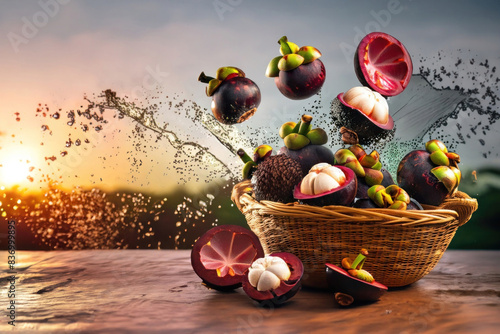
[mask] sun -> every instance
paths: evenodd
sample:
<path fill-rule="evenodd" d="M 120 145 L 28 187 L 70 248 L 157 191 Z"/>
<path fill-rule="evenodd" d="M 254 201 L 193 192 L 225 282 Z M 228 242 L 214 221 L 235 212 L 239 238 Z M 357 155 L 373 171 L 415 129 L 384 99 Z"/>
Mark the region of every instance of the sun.
<path fill-rule="evenodd" d="M 34 162 L 33 160 L 34 156 L 30 150 L 25 148 L 19 149 L 12 149 L 8 150 L 3 148 L 0 152 L 0 185 L 7 187 L 29 185 L 33 180 L 31 175 L 34 168 Z"/>

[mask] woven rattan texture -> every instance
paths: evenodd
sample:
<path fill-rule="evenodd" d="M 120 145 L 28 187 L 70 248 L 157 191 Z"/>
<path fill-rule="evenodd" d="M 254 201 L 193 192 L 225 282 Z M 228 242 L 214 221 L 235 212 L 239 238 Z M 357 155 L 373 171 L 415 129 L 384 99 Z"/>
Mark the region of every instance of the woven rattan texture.
<path fill-rule="evenodd" d="M 343 257 L 355 257 L 361 248 L 367 248 L 370 254 L 364 266 L 378 281 L 390 287 L 399 287 L 413 283 L 428 274 L 438 262 L 451 241 L 458 227 L 466 223 L 477 208 L 477 201 L 466 194 L 458 192 L 454 198 L 446 200 L 439 208 L 426 206 L 426 210 L 412 210 L 404 211 L 384 209 L 361 209 L 342 206 L 315 207 L 296 203 L 288 204 L 266 201 L 258 202 L 251 194 L 251 185 L 247 180 L 236 185 L 233 189 L 232 199 L 245 217 L 250 228 L 259 238 L 266 253 L 281 252 L 289 252 L 298 256 L 304 264 L 305 270 L 303 285 L 326 289 L 325 263 L 340 264 Z"/>

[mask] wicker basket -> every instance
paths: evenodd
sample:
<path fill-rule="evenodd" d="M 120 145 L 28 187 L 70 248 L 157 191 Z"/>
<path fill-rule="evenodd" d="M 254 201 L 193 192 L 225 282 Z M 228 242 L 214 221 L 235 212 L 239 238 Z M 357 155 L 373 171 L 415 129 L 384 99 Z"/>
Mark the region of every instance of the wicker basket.
<path fill-rule="evenodd" d="M 430 272 L 438 262 L 450 243 L 458 227 L 466 223 L 477 208 L 477 201 L 461 191 L 453 198 L 446 200 L 439 208 L 426 206 L 424 210 L 412 210 L 404 211 L 384 209 L 360 209 L 342 206 L 315 207 L 296 203 L 286 204 L 268 201 L 257 202 L 251 193 L 251 185 L 248 180 L 234 186 L 232 196 L 233 201 L 244 215 L 250 228 L 259 238 L 266 253 L 281 252 L 289 252 L 298 256 L 305 265 L 303 284 L 310 287 L 326 288 L 325 263 L 339 264 L 344 257 L 356 257 L 361 247 L 368 249 L 370 254 L 364 266 L 378 281 L 390 287 L 401 287 L 415 282 Z"/>

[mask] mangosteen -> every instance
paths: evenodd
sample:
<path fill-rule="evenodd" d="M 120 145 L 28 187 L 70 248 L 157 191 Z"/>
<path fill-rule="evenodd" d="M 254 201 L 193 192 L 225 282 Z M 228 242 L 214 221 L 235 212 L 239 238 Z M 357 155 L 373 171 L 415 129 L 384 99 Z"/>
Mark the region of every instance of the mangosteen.
<path fill-rule="evenodd" d="M 266 200 L 284 203 L 289 203 L 294 201 L 293 194 L 294 187 L 301 181 L 303 175 L 301 166 L 297 161 L 284 154 L 267 157 L 258 167 L 254 173 L 251 180 L 255 197 L 259 201 Z"/>
<path fill-rule="evenodd" d="M 301 289 L 301 279 L 304 272 L 304 268 L 300 259 L 291 253 L 280 252 L 255 260 L 249 268 L 243 285 L 243 289 L 248 296 L 254 300 L 264 305 L 271 303 L 274 305 L 280 305 L 284 303 L 294 296 Z"/>
<path fill-rule="evenodd" d="M 342 267 L 337 266 L 332 264 L 326 263 L 326 272 L 328 285 L 329 289 L 335 293 L 336 301 L 343 306 L 349 305 L 353 302 L 373 302 L 378 300 L 388 289 L 386 286 L 375 281 L 371 274 L 362 268 L 368 254 L 366 250 L 362 249 L 360 254 L 353 261 L 347 257 L 342 260 Z"/>
<path fill-rule="evenodd" d="M 211 109 L 216 119 L 223 124 L 234 124 L 243 122 L 253 116 L 261 102 L 261 95 L 259 87 L 251 80 L 245 77 L 245 73 L 242 70 L 235 67 L 222 67 L 217 70 L 216 78 L 209 77 L 202 72 L 197 80 L 208 84 L 206 91 L 207 96 L 212 97 Z"/>
<path fill-rule="evenodd" d="M 250 229 L 235 225 L 220 225 L 209 230 L 198 239 L 195 243 L 191 253 L 191 263 L 195 272 L 202 280 L 207 287 L 223 291 L 235 289 L 241 286 L 249 267 L 256 259 L 264 256 L 264 251 L 257 236 Z"/>
<path fill-rule="evenodd" d="M 420 203 L 429 205 L 438 206 L 448 197 L 452 196 L 457 190 L 461 177 L 461 173 L 458 167 L 460 159 L 456 153 L 449 152 L 444 144 L 437 140 L 431 140 L 426 143 L 426 150 L 416 150 L 409 153 L 402 159 L 398 167 L 397 174 L 397 181 L 400 187 L 406 190 L 410 196 L 414 198 Z"/>
<path fill-rule="evenodd" d="M 355 71 L 359 81 L 365 86 L 368 86 L 384 96 L 394 96 L 400 94 L 408 85 L 411 78 L 413 69 L 411 57 L 409 53 L 402 43 L 391 35 L 380 32 L 374 32 L 365 36 L 360 42 L 357 47 L 354 59 Z"/>
<path fill-rule="evenodd" d="M 298 123 L 292 122 L 287 122 L 283 124 L 279 131 L 280 135 L 284 142 L 285 146 L 279 149 L 278 155 L 284 154 L 299 162 L 301 166 L 304 175 L 308 173 L 311 167 L 321 162 L 334 163 L 334 156 L 332 150 L 322 145 L 327 143 L 328 137 L 325 131 L 320 128 L 312 128 L 311 124 L 312 120 L 312 116 L 303 114 Z"/>
<path fill-rule="evenodd" d="M 320 51 L 311 46 L 304 46 L 300 48 L 294 43 L 288 41 L 285 35 L 278 42 L 280 45 L 280 52 L 282 55 L 272 59 L 266 70 L 266 76 L 275 78 L 275 83 L 280 92 L 288 98 L 296 100 L 309 98 L 319 92 L 325 80 L 326 73 L 324 64 L 318 59 L 321 55 Z"/>
<path fill-rule="evenodd" d="M 373 91 L 366 87 L 354 87 L 345 93 L 341 93 L 332 101 L 331 110 L 331 115 L 336 126 L 340 128 L 344 127 L 356 133 L 358 139 L 360 144 L 367 145 L 374 144 L 382 139 L 388 141 L 393 138 L 395 130 L 395 125 L 393 120 L 389 113 L 388 105 L 386 99 L 377 92 Z"/>
<path fill-rule="evenodd" d="M 321 163 L 312 167 L 310 171 L 294 189 L 294 198 L 298 200 L 300 204 L 306 204 L 316 206 L 339 205 L 349 206 L 354 200 L 357 187 L 357 179 L 355 174 L 350 168 L 342 166 L 333 166 L 326 163 Z"/>
<path fill-rule="evenodd" d="M 361 40 L 356 50 L 354 61 L 355 72 L 359 80 L 364 87 L 354 87 L 345 93 L 341 93 L 332 101 L 331 112 L 334 123 L 339 129 L 343 128 L 355 134 L 359 143 L 370 145 L 384 141 L 389 142 L 394 136 L 395 126 L 392 118 L 389 114 L 387 102 L 384 97 L 394 96 L 401 93 L 407 86 L 411 78 L 413 69 L 410 55 L 401 42 L 392 36 L 378 31 L 367 35 Z"/>

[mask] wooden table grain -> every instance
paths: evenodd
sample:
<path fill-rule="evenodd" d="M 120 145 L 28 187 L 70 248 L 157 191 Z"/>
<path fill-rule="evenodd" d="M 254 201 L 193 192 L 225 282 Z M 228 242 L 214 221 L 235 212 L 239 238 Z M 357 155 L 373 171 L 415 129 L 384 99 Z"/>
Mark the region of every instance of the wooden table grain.
<path fill-rule="evenodd" d="M 500 324 L 500 251 L 447 251 L 435 269 L 427 276 L 410 286 L 391 290 L 376 303 L 343 309 L 336 305 L 331 292 L 303 289 L 286 304 L 278 308 L 262 308 L 246 296 L 242 289 L 224 293 L 205 288 L 191 268 L 189 250 L 85 250 L 81 251 L 18 251 L 15 281 L 10 280 L 6 251 L 1 264 L 1 283 L 0 308 L 5 316 L 1 317 L 0 332 L 83 333 L 498 333 Z M 9 324 L 9 302 L 15 300 L 15 326 Z M 13 288 L 16 296 L 9 299 L 8 292 Z"/>

